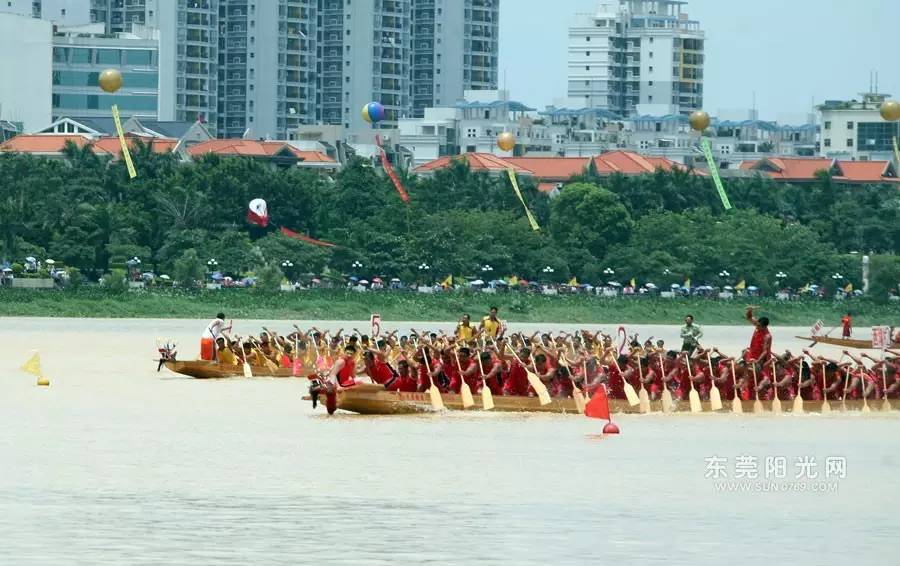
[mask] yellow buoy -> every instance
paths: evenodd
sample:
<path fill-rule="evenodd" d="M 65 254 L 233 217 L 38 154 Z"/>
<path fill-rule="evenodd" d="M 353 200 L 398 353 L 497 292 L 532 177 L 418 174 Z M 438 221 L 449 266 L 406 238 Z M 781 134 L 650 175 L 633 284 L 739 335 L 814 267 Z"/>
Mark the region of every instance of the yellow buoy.
<path fill-rule="evenodd" d="M 43 376 L 42 376 L 38 378 L 37 383 L 38 386 L 48 386 L 51 384 L 50 383 L 49 379 Z"/>
<path fill-rule="evenodd" d="M 102 90 L 109 93 L 114 93 L 122 87 L 123 83 L 123 78 L 121 72 L 117 69 L 106 69 L 100 73 L 98 83 Z"/>
<path fill-rule="evenodd" d="M 690 114 L 689 119 L 689 124 L 693 130 L 702 132 L 708 128 L 711 122 L 709 114 L 701 110 L 699 110 Z"/>
<path fill-rule="evenodd" d="M 888 121 L 895 121 L 900 120 L 900 102 L 892 100 L 890 100 L 883 103 L 880 108 L 880 113 L 883 118 Z"/>

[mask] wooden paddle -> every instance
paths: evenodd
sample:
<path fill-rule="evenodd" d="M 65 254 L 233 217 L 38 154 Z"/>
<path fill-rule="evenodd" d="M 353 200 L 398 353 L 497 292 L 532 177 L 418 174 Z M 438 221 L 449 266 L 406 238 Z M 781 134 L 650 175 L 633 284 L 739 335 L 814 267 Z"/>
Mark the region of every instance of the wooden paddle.
<path fill-rule="evenodd" d="M 885 357 L 882 355 L 882 368 L 883 386 L 884 396 L 881 411 L 891 411 L 892 407 L 890 402 L 888 398 L 888 388 L 886 382 L 886 363 L 883 358 Z"/>
<path fill-rule="evenodd" d="M 561 354 L 557 351 L 558 360 L 560 365 L 565 367 L 569 372 L 569 378 L 572 384 L 573 388 L 572 396 L 575 402 L 576 408 L 580 414 L 583 414 L 585 409 L 586 403 L 582 392 L 577 385 L 573 377 L 569 363 L 565 358 L 565 353 Z M 574 343 L 570 343 L 570 344 L 574 356 L 575 354 Z M 586 373 L 586 363 L 585 365 L 585 375 Z"/>
<path fill-rule="evenodd" d="M 674 403 L 671 392 L 667 383 L 662 381 L 663 389 L 661 395 L 662 407 L 663 413 L 671 413 L 674 408 Z M 665 368 L 662 353 L 659 354 L 661 372 L 665 373 Z"/>
<path fill-rule="evenodd" d="M 841 401 L 842 407 L 842 411 L 846 411 L 846 398 L 848 390 L 850 375 L 850 370 L 848 366 L 845 370 L 845 382 Z"/>
<path fill-rule="evenodd" d="M 518 356 L 511 346 L 507 345 L 507 346 L 520 364 L 525 369 L 527 378 L 532 388 L 538 395 L 539 401 L 542 406 L 549 404 L 552 402 L 548 391 L 545 385 L 535 373 L 531 372 Z"/>
<path fill-rule="evenodd" d="M 641 389 L 639 393 L 640 411 L 641 413 L 645 414 L 650 412 L 650 402 L 648 393 L 643 382 L 644 381 L 644 377 L 641 358 L 639 357 L 637 361 Z"/>
<path fill-rule="evenodd" d="M 475 405 L 471 390 L 463 375 L 463 371 L 458 356 L 458 352 L 454 349 L 454 355 L 457 365 L 459 374 L 459 378 L 461 382 L 460 390 L 463 406 L 465 408 L 469 408 Z"/>
<path fill-rule="evenodd" d="M 257 343 L 256 339 L 250 338 L 250 342 L 254 349 L 262 359 L 267 369 L 271 372 L 273 376 L 277 375 L 278 366 L 271 361 L 260 348 L 256 345 Z"/>
<path fill-rule="evenodd" d="M 430 399 L 433 409 L 437 411 L 442 411 L 445 409 L 439 390 L 434 383 L 431 373 L 431 365 L 429 361 L 426 347 L 422 346 L 423 354 L 426 365 L 426 371 L 429 378 L 430 385 L 429 392 Z"/>
<path fill-rule="evenodd" d="M 804 412 L 803 398 L 802 398 L 800 385 L 803 380 L 803 359 L 802 356 L 798 363 L 798 371 L 797 388 L 795 396 L 793 400 L 792 413 L 801 414 Z"/>
<path fill-rule="evenodd" d="M 825 363 L 822 366 L 822 376 L 823 380 L 822 395 L 823 398 L 822 413 L 831 413 L 832 409 L 829 402 L 827 398 L 827 377 Z"/>
<path fill-rule="evenodd" d="M 251 365 L 247 362 L 247 354 L 246 350 L 244 346 L 244 342 L 239 336 L 238 339 L 241 346 L 243 363 L 243 376 L 246 378 L 252 378 L 253 376 Z"/>
<path fill-rule="evenodd" d="M 754 360 L 754 362 L 750 364 L 752 375 L 753 373 L 753 389 L 755 393 L 755 398 L 753 406 L 753 410 L 754 414 L 761 414 L 763 411 L 763 407 L 759 397 L 758 382 L 758 378 Z"/>
<path fill-rule="evenodd" d="M 686 355 L 685 360 L 689 376 L 689 386 L 690 384 L 689 400 L 690 408 L 692 413 L 698 413 L 702 412 L 702 406 L 699 393 L 695 388 L 693 384 L 693 376 L 690 357 Z"/>
<path fill-rule="evenodd" d="M 733 381 L 734 393 L 734 397 L 732 405 L 732 412 L 735 414 L 742 414 L 743 412 L 742 400 L 736 379 L 736 372 L 734 360 L 732 358 L 731 363 L 731 369 Z"/>
<path fill-rule="evenodd" d="M 707 351 L 707 358 L 711 384 L 710 395 L 711 411 L 718 411 L 723 408 L 720 391 L 719 390 L 715 383 L 715 378 L 709 351 Z"/>
<path fill-rule="evenodd" d="M 482 395 L 483 410 L 493 410 L 494 405 L 492 397 L 492 393 L 485 380 L 483 366 L 480 355 L 477 356 L 479 367 L 483 382 Z"/>
<path fill-rule="evenodd" d="M 613 362 L 619 374 L 623 381 L 623 388 L 629 405 L 633 407 L 640 405 L 640 399 L 634 388 L 625 377 L 616 359 L 615 355 L 613 355 Z"/>
<path fill-rule="evenodd" d="M 772 412 L 778 414 L 783 413 L 783 408 L 780 400 L 778 396 L 776 363 L 774 356 L 771 360 L 772 375 L 771 378 L 771 384 L 773 391 Z"/>
<path fill-rule="evenodd" d="M 861 412 L 866 413 L 872 412 L 867 402 L 866 388 L 865 385 L 866 381 L 861 370 L 860 380 L 860 384 L 861 394 L 863 398 L 863 406 Z M 858 367 L 858 369 L 865 369 L 864 367 L 862 368 Z"/>

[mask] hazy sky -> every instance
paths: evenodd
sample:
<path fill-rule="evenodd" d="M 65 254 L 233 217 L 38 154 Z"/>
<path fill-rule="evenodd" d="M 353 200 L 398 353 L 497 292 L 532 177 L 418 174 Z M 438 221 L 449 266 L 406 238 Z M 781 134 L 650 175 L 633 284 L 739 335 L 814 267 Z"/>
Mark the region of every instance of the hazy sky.
<path fill-rule="evenodd" d="M 754 90 L 761 119 L 776 119 L 781 114 L 802 114 L 810 108 L 812 98 L 818 103 L 826 99 L 851 99 L 868 89 L 870 70 L 879 70 L 879 90 L 900 98 L 900 0 L 689 0 L 686 8 L 691 19 L 698 19 L 706 32 L 705 107 L 712 115 L 720 108 L 751 108 Z M 568 27 L 575 12 L 593 13 L 598 0 L 501 0 L 500 29 L 500 82 L 503 87 L 504 78 L 513 98 L 540 109 L 566 94 Z"/>

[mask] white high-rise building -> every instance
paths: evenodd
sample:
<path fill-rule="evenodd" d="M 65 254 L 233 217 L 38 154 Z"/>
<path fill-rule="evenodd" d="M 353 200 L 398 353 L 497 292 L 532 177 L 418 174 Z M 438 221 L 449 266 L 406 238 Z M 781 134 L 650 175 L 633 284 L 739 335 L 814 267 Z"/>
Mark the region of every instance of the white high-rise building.
<path fill-rule="evenodd" d="M 0 119 L 18 124 L 21 132 L 28 132 L 45 126 L 51 122 L 52 26 L 50 22 L 33 18 L 31 14 L 0 13 L 0 54 L 0 76 L 5 77 L 0 82 Z"/>
<path fill-rule="evenodd" d="M 13 13 L 18 15 L 42 19 L 58 26 L 78 26 L 87 24 L 91 22 L 91 0 L 1 0 L 0 5 L 0 13 Z"/>
<path fill-rule="evenodd" d="M 684 9 L 686 2 L 675 0 L 618 0 L 618 2 L 601 2 L 595 14 L 578 14 L 569 30 L 568 77 L 568 95 L 573 105 L 606 109 L 622 116 L 629 116 L 635 113 L 638 105 L 651 105 L 666 109 L 670 112 L 686 114 L 703 106 L 704 34 L 698 21 L 690 20 Z"/>
<path fill-rule="evenodd" d="M 466 90 L 494 90 L 498 88 L 499 0 L 461 0 L 453 2 L 444 2 L 437 0 L 413 0 L 412 7 L 412 94 L 413 116 L 422 117 L 426 108 L 453 104 L 462 99 Z"/>

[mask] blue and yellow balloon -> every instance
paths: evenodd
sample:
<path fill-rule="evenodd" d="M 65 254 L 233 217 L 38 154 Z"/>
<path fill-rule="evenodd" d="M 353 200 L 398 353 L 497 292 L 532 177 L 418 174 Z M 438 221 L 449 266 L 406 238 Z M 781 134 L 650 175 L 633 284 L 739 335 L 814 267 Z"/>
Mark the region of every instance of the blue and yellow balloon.
<path fill-rule="evenodd" d="M 385 116 L 385 110 L 383 105 L 377 102 L 370 102 L 364 106 L 361 113 L 363 118 L 366 122 L 374 124 L 384 120 Z"/>

